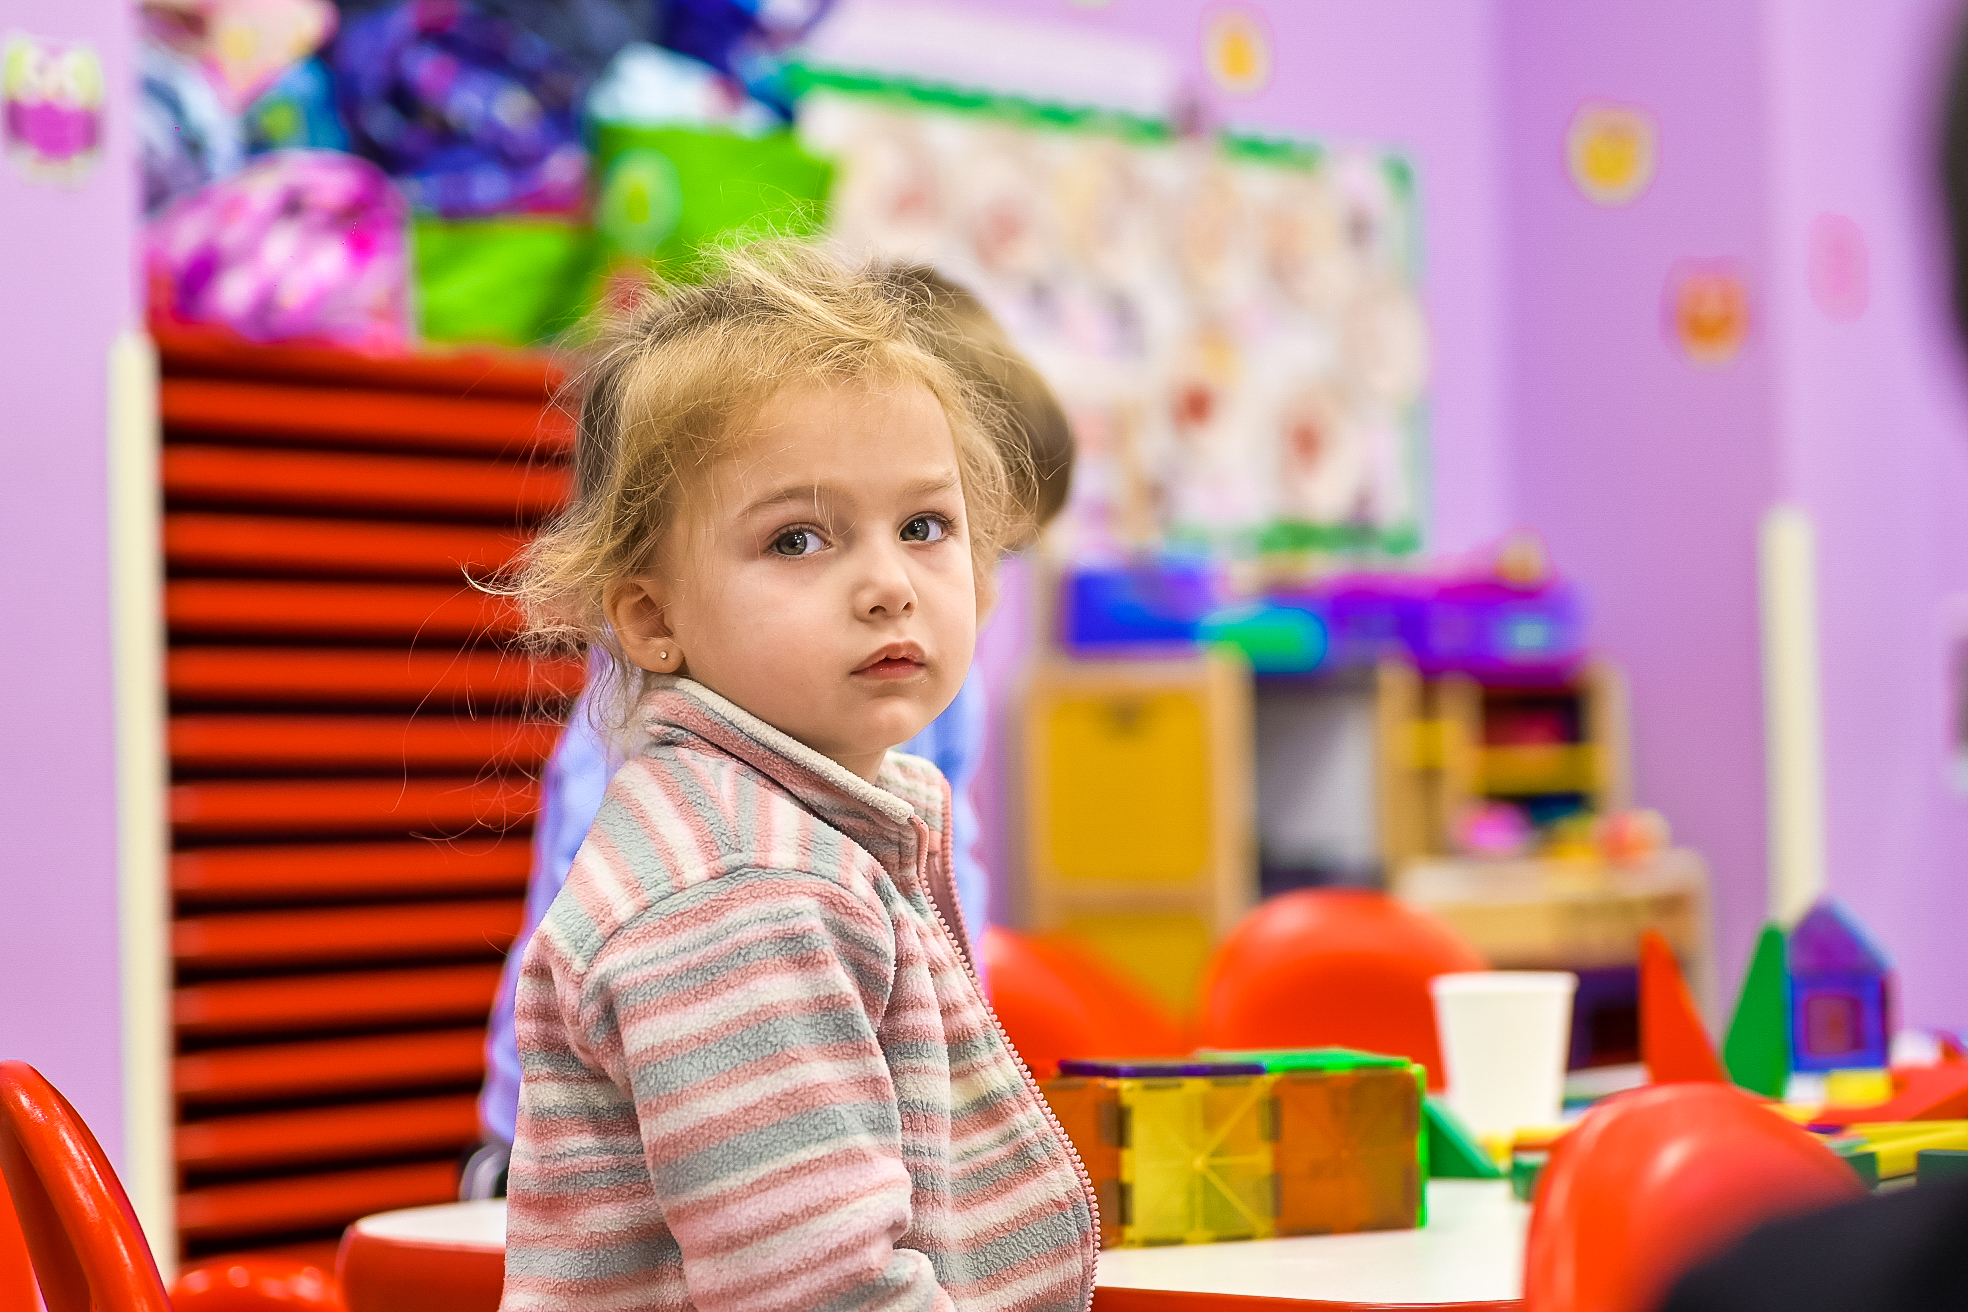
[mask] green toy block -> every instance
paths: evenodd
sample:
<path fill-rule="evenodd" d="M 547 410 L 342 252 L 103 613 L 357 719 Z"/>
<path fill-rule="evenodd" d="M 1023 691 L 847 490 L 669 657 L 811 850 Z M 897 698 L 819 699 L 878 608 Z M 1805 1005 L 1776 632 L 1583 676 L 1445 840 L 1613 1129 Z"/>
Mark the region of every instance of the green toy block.
<path fill-rule="evenodd" d="M 1859 1151 L 1840 1154 L 1847 1165 L 1851 1167 L 1868 1189 L 1877 1191 L 1880 1181 L 1878 1153 L 1874 1151 Z"/>
<path fill-rule="evenodd" d="M 1790 1025 L 1791 998 L 1784 933 L 1774 922 L 1766 925 L 1759 937 L 1724 1044 L 1724 1061 L 1731 1079 L 1746 1090 L 1773 1098 L 1782 1098 L 1791 1072 Z"/>
<path fill-rule="evenodd" d="M 1916 1155 L 1916 1184 L 1924 1184 L 1968 1178 L 1968 1150 L 1948 1149 L 1922 1149 Z"/>
<path fill-rule="evenodd" d="M 1501 1179 L 1505 1175 L 1455 1115 L 1437 1098 L 1430 1096 L 1423 1099 L 1427 1135 L 1429 1171 L 1432 1178 Z"/>
<path fill-rule="evenodd" d="M 1534 1153 L 1518 1153 L 1513 1155 L 1510 1172 L 1510 1178 L 1513 1194 L 1523 1203 L 1533 1202 L 1538 1181 L 1548 1159 L 1548 1153 L 1538 1152 Z"/>

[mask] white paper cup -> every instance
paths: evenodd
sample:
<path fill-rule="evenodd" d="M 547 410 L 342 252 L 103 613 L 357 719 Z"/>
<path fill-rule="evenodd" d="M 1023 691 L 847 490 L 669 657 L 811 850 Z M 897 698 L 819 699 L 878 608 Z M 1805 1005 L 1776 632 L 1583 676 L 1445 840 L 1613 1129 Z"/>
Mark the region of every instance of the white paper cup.
<path fill-rule="evenodd" d="M 1576 976 L 1568 972 L 1496 972 L 1445 973 L 1430 980 L 1450 1106 L 1478 1136 L 1508 1135 L 1523 1127 L 1556 1125 L 1561 1112 Z"/>

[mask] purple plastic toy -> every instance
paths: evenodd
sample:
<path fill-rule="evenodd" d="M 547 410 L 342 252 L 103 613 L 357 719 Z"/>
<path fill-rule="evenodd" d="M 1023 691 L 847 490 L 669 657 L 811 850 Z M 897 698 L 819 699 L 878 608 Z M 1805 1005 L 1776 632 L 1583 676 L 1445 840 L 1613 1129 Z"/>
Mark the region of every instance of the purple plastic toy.
<path fill-rule="evenodd" d="M 374 352 L 402 348 L 409 340 L 406 207 L 390 181 L 372 163 L 340 152 L 307 150 L 269 153 L 238 173 L 176 201 L 149 226 L 147 258 L 157 316 L 185 322 L 223 325 L 256 342 L 317 338 Z"/>
<path fill-rule="evenodd" d="M 1265 1066 L 1259 1062 L 1197 1058 L 1114 1060 L 1090 1059 L 1061 1059 L 1058 1064 L 1059 1074 L 1064 1077 L 1123 1079 L 1162 1079 L 1260 1075 L 1265 1073 Z"/>
<path fill-rule="evenodd" d="M 1888 1066 L 1892 1024 L 1893 984 L 1890 963 L 1844 906 L 1830 897 L 1816 903 L 1788 935 L 1788 963 L 1792 984 L 1793 1065 L 1796 1070 L 1816 1072 Z"/>
<path fill-rule="evenodd" d="M 1517 584 L 1492 576 L 1442 578 L 1405 574 L 1356 573 L 1336 576 L 1302 591 L 1272 595 L 1274 604 L 1302 606 L 1326 620 L 1330 644 L 1329 663 L 1337 667 L 1366 666 L 1386 656 L 1406 656 L 1426 678 L 1457 671 L 1490 683 L 1533 682 L 1570 675 L 1585 655 L 1585 609 L 1578 589 L 1566 580 L 1549 577 L 1530 584 Z"/>

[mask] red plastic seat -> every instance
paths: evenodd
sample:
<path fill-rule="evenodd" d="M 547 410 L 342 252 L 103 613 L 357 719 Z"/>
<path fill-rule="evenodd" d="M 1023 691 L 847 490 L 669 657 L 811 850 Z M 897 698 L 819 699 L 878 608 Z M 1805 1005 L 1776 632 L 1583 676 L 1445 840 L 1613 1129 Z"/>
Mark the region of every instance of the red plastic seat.
<path fill-rule="evenodd" d="M 1739 1090 L 1713 1081 L 1659 1084 L 1616 1097 L 1596 1108 L 1556 1144 L 1539 1180 L 1526 1251 L 1525 1304 L 1526 1312 L 1650 1312 L 1681 1273 L 1764 1221 L 1861 1197 L 1866 1192 L 1854 1172 L 1822 1143 Z"/>
<path fill-rule="evenodd" d="M 1170 1056 L 1187 1052 L 1191 1046 L 1180 1025 L 1138 987 L 1085 948 L 1057 938 L 1032 938 L 993 925 L 984 933 L 982 949 L 994 1009 L 1018 1053 L 1041 1080 L 1054 1076 L 1060 1058 L 1110 1056 Z"/>
<path fill-rule="evenodd" d="M 290 1261 L 255 1259 L 221 1264 L 222 1276 L 188 1272 L 168 1298 L 152 1254 L 122 1186 L 95 1137 L 63 1096 L 33 1066 L 16 1061 L 0 1063 L 0 1220 L 0 1312 L 33 1312 L 32 1282 L 37 1281 L 48 1312 L 236 1312 L 341 1312 L 341 1300 L 334 1284 L 317 1269 Z"/>
<path fill-rule="evenodd" d="M 170 1289 L 172 1312 L 346 1312 L 336 1277 L 318 1265 L 293 1258 L 266 1257 L 218 1258 L 183 1271 Z"/>
<path fill-rule="evenodd" d="M 1289 892 L 1271 898 L 1250 912 L 1219 945 L 1205 977 L 1201 1007 L 1201 1038 L 1205 1046 L 1230 1049 L 1343 1046 L 1408 1057 L 1428 1068 L 1430 1088 L 1442 1088 L 1442 1068 L 1428 983 L 1437 974 L 1487 969 L 1483 957 L 1459 933 L 1435 916 L 1373 891 L 1320 889 Z"/>
<path fill-rule="evenodd" d="M 68 1103 L 32 1066 L 21 1062 L 0 1062 L 0 1164 L 48 1312 L 170 1312 L 166 1291 L 125 1192 L 93 1135 Z"/>

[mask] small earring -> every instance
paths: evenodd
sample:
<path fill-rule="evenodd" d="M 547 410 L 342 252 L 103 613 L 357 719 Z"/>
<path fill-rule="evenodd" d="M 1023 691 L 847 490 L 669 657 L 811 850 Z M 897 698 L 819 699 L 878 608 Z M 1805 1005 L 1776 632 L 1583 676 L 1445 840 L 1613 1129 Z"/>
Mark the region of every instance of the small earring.
<path fill-rule="evenodd" d="M 659 660 L 667 660 L 668 654 L 667 650 L 659 651 Z"/>

